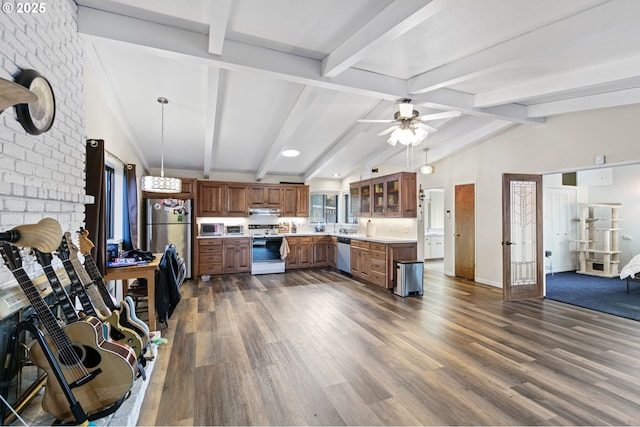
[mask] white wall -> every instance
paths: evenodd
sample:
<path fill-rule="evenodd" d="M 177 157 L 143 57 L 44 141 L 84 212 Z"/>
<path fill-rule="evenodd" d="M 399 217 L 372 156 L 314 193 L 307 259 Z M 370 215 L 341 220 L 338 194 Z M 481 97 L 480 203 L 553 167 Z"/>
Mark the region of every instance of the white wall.
<path fill-rule="evenodd" d="M 588 198 L 590 203 L 622 203 L 623 205 L 619 212 L 620 218 L 623 220 L 619 223 L 621 227 L 619 244 L 622 251 L 620 269 L 634 256 L 640 254 L 640 165 L 629 165 L 609 169 L 612 173 L 612 184 L 606 185 L 597 185 L 589 187 Z M 623 236 L 631 237 L 631 240 L 624 240 Z"/>
<path fill-rule="evenodd" d="M 594 164 L 594 155 L 605 154 L 609 164 L 628 161 L 640 160 L 640 144 L 636 141 L 640 131 L 640 105 L 630 106 L 563 115 L 547 119 L 545 124 L 538 126 L 518 126 L 435 163 L 435 173 L 427 177 L 419 175 L 418 181 L 425 188 L 441 187 L 445 189 L 445 210 L 452 210 L 451 218 L 445 218 L 445 273 L 453 276 L 454 268 L 453 224 L 454 214 L 454 184 L 476 182 L 476 281 L 502 287 L 502 252 L 501 241 L 502 219 L 501 205 L 502 201 L 501 184 L 502 173 L 541 173 L 581 168 Z"/>
<path fill-rule="evenodd" d="M 7 108 L 0 117 L 0 229 L 7 230 L 18 225 L 35 223 L 45 217 L 52 217 L 61 224 L 63 231 L 76 231 L 84 222 L 85 215 L 84 204 L 92 202 L 92 198 L 85 195 L 85 148 L 83 54 L 77 33 L 77 13 L 75 1 L 70 0 L 45 3 L 46 12 L 37 14 L 0 13 L 0 27 L 2 38 L 0 53 L 0 76 L 11 81 L 21 69 L 35 69 L 48 79 L 54 91 L 57 109 L 52 130 L 37 136 L 28 135 L 17 121 L 14 108 Z M 3 264 L 0 268 L 0 288 L 17 285 L 11 274 Z M 38 269 L 32 264 L 28 264 L 27 270 Z"/>

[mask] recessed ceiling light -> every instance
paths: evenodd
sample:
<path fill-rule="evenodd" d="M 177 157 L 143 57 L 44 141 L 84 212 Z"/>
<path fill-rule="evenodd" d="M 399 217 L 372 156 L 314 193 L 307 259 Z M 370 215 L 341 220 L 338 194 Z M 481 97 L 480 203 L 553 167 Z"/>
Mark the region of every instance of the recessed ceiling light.
<path fill-rule="evenodd" d="M 292 149 L 287 149 L 289 150 L 284 150 L 282 153 L 283 156 L 288 157 L 296 157 L 300 155 L 300 153 L 298 150 Z"/>
<path fill-rule="evenodd" d="M 339 173 L 334 173 L 333 172 L 332 177 L 339 177 L 342 175 Z"/>

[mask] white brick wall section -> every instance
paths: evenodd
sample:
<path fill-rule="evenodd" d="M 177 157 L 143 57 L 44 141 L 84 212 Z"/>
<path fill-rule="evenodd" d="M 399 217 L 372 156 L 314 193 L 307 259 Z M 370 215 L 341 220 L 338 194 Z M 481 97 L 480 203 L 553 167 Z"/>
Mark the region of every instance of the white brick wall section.
<path fill-rule="evenodd" d="M 46 2 L 46 12 L 41 14 L 0 13 L 0 76 L 12 81 L 21 69 L 35 69 L 48 79 L 54 90 L 57 108 L 55 121 L 50 132 L 35 136 L 27 134 L 18 122 L 13 108 L 6 109 L 0 116 L 0 230 L 5 231 L 18 225 L 35 223 L 45 217 L 55 218 L 61 224 L 63 231 L 70 231 L 73 235 L 85 222 L 84 203 L 93 203 L 93 198 L 85 195 L 85 169 L 83 61 L 83 48 L 77 35 L 77 8 L 74 0 L 57 0 L 52 2 Z M 0 289 L 17 284 L 5 266 L 0 265 Z"/>

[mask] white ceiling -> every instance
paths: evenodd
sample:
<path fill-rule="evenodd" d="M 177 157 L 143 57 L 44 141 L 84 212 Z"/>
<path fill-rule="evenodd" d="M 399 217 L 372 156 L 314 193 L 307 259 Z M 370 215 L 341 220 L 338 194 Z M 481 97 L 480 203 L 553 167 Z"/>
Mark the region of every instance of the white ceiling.
<path fill-rule="evenodd" d="M 161 107 L 156 100 L 160 95 L 170 100 L 165 109 L 165 168 L 197 171 L 207 178 L 216 172 L 252 173 L 258 181 L 274 175 L 291 175 L 293 181 L 343 176 L 382 165 L 404 169 L 423 165 L 426 147 L 432 162 L 514 125 L 539 126 L 548 117 L 569 112 L 640 103 L 640 1 L 633 0 L 299 0 L 78 0 L 78 29 L 87 46 L 86 56 L 112 109 L 140 155 L 145 169 L 161 167 Z M 403 147 L 391 147 L 379 133 L 388 125 L 357 123 L 358 119 L 391 119 L 399 99 L 410 97 L 420 114 L 451 110 L 462 111 L 461 117 L 428 123 L 440 129 L 415 148 L 413 164 L 409 164 Z M 302 152 L 298 158 L 285 158 L 279 153 L 291 147 Z"/>

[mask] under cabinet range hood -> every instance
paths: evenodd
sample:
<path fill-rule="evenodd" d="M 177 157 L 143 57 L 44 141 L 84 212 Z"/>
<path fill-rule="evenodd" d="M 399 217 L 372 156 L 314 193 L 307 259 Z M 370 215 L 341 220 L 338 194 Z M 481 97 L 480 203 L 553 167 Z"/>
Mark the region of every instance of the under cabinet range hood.
<path fill-rule="evenodd" d="M 282 211 L 278 208 L 249 208 L 249 214 L 252 215 L 270 215 L 279 216 L 281 212 Z"/>

